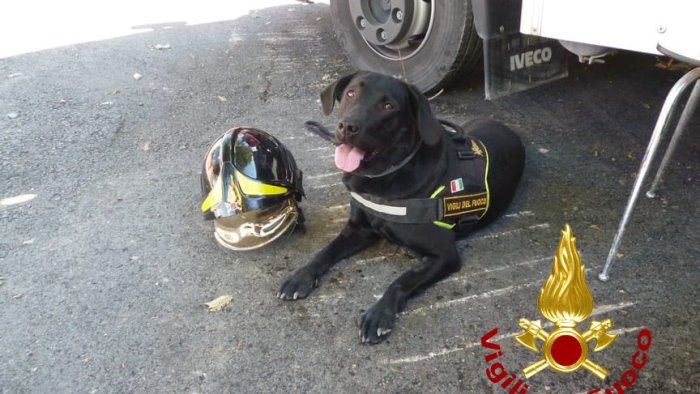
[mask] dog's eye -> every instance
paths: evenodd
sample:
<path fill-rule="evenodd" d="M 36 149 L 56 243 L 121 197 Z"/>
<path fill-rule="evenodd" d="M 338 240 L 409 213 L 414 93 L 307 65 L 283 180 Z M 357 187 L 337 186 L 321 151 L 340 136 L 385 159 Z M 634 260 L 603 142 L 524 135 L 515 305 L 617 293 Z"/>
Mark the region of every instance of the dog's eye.
<path fill-rule="evenodd" d="M 394 106 L 390 103 L 384 103 L 383 105 L 383 109 L 389 111 L 393 110 L 394 108 Z"/>
<path fill-rule="evenodd" d="M 355 91 L 353 90 L 348 90 L 346 93 L 347 96 L 353 98 L 351 97 L 355 97 Z"/>

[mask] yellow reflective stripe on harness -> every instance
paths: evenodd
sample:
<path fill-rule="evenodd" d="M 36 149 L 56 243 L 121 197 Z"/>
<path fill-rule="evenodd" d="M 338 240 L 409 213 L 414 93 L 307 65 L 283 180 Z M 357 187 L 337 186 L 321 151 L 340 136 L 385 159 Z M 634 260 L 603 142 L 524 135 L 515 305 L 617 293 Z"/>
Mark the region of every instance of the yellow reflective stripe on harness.
<path fill-rule="evenodd" d="M 446 186 L 442 185 L 436 189 L 430 197 L 432 199 L 436 198 L 445 188 L 445 187 Z"/>
<path fill-rule="evenodd" d="M 455 224 L 451 224 L 440 221 L 433 221 L 433 225 L 434 224 L 439 227 L 446 229 L 451 230 L 456 226 L 456 222 Z"/>
<path fill-rule="evenodd" d="M 432 223 L 439 227 L 446 229 L 451 230 L 457 225 L 455 224 L 451 224 L 436 220 Z M 445 187 L 446 186 L 442 185 L 436 189 L 430 197 L 432 199 L 436 198 L 439 194 L 441 194 Z"/>
<path fill-rule="evenodd" d="M 483 151 L 485 154 L 485 161 L 484 182 L 486 193 L 486 197 L 487 201 L 486 204 L 486 208 L 482 214 L 479 218 L 480 219 L 487 213 L 490 207 L 490 191 L 488 181 L 488 176 L 490 164 L 489 159 L 489 155 L 488 151 L 485 146 L 481 141 L 477 141 L 483 147 Z"/>

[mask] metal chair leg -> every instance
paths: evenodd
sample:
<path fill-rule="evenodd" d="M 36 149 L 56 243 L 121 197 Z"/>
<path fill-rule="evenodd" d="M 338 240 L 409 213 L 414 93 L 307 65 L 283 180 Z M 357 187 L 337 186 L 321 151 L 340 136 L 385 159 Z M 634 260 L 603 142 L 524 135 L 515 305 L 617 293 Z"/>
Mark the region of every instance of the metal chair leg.
<path fill-rule="evenodd" d="M 690 95 L 686 106 L 682 112 L 678 122 L 678 124 L 673 134 L 668 147 L 659 167 L 659 168 L 650 188 L 646 194 L 648 198 L 654 198 L 656 195 L 656 190 L 660 181 L 680 139 L 688 124 L 697 105 L 700 100 L 700 82 L 696 82 Z"/>
<path fill-rule="evenodd" d="M 597 277 L 602 281 L 607 281 L 609 278 L 608 272 L 611 264 L 616 255 L 627 224 L 635 205 L 644 180 L 646 177 L 659 145 L 662 135 L 665 130 L 674 109 L 678 103 L 678 99 L 689 85 L 700 79 L 700 68 L 695 68 L 683 76 L 672 88 L 667 96 L 658 118 L 644 156 L 631 194 L 629 198 L 621 221 L 611 247 L 604 267 L 602 271 Z"/>

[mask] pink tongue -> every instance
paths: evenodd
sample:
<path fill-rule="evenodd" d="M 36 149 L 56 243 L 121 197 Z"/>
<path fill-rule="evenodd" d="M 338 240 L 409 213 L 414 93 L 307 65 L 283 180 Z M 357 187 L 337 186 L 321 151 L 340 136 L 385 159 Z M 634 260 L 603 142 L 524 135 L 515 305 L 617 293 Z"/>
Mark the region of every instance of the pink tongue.
<path fill-rule="evenodd" d="M 335 163 L 338 168 L 346 172 L 352 172 L 356 170 L 360 165 L 360 163 L 364 156 L 365 152 L 351 145 L 347 144 L 343 144 L 336 147 L 335 154 Z"/>

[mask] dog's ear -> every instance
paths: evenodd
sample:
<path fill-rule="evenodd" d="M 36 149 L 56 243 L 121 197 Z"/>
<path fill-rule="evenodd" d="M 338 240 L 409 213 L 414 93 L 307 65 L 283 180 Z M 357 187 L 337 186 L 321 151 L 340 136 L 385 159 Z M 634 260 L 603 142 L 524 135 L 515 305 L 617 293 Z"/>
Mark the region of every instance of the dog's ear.
<path fill-rule="evenodd" d="M 332 111 L 334 107 L 336 101 L 340 101 L 340 95 L 357 73 L 358 72 L 353 72 L 355 73 L 348 74 L 340 78 L 322 90 L 320 96 L 324 115 L 329 115 Z"/>
<path fill-rule="evenodd" d="M 443 130 L 442 126 L 438 120 L 433 114 L 429 103 L 425 95 L 420 92 L 417 88 L 412 85 L 408 85 L 408 91 L 410 100 L 417 122 L 418 129 L 421 137 L 424 142 L 429 145 L 434 145 L 438 143 L 442 135 Z"/>

